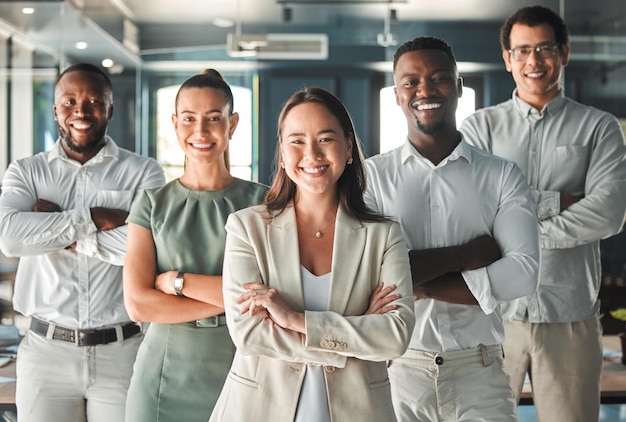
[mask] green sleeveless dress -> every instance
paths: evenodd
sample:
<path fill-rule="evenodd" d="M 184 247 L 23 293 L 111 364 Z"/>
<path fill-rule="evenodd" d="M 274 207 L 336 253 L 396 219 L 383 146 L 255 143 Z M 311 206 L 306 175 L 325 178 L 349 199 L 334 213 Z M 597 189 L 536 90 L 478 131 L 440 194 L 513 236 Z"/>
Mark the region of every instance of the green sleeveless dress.
<path fill-rule="evenodd" d="M 126 409 L 126 422 L 206 422 L 209 418 L 230 368 L 235 351 L 235 347 L 230 338 L 224 317 L 177 324 L 165 324 L 151 323 L 138 352 L 128 393 Z M 231 186 L 219 191 L 197 191 L 186 189 L 176 179 L 160 188 L 145 191 L 133 207 L 127 220 L 152 231 L 157 253 L 157 272 L 176 270 L 192 273 L 221 275 L 226 234 L 224 226 L 230 213 L 262 201 L 267 190 L 264 185 L 237 179 Z"/>

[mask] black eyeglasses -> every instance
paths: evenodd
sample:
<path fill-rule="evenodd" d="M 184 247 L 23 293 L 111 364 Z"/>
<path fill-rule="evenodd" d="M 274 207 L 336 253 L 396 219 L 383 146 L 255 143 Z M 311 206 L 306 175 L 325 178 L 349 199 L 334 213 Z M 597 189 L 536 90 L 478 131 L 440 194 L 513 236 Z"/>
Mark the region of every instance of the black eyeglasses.
<path fill-rule="evenodd" d="M 510 53 L 514 60 L 519 61 L 525 61 L 530 55 L 533 52 L 537 53 L 541 58 L 551 58 L 556 55 L 559 44 L 542 44 L 532 47 L 518 47 L 507 50 Z"/>

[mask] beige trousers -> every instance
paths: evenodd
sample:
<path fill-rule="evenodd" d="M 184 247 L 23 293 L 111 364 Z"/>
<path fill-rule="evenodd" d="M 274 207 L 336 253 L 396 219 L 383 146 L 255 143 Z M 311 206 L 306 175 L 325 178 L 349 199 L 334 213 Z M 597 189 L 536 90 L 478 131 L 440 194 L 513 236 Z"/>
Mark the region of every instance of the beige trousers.
<path fill-rule="evenodd" d="M 502 349 L 500 345 L 493 345 L 464 350 L 441 353 L 422 352 L 410 349 L 400 358 L 392 361 L 389 368 L 392 398 L 397 420 L 403 422 L 444 422 L 448 421 L 461 422 L 519 422 L 515 402 L 502 366 Z"/>
<path fill-rule="evenodd" d="M 511 387 L 518 401 L 527 371 L 530 376 L 538 422 L 597 422 L 599 417 L 601 372 L 602 368 L 602 330 L 598 316 L 586 320 L 568 323 L 549 323 L 505 322 L 504 361 L 504 368 L 510 378 Z"/>

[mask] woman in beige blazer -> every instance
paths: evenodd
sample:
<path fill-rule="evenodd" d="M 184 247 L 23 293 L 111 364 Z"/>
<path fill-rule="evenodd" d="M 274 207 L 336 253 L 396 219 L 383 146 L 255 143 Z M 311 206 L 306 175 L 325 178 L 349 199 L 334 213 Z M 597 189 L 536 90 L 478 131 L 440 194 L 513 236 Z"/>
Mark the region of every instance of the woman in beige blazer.
<path fill-rule="evenodd" d="M 412 287 L 407 249 L 399 225 L 372 212 L 365 206 L 362 196 L 365 184 L 361 152 L 351 118 L 339 98 L 320 88 L 309 88 L 293 95 L 284 106 L 278 121 L 277 173 L 264 204 L 231 214 L 226 225 L 227 233 L 223 277 L 223 289 L 228 328 L 237 348 L 233 364 L 210 421 L 246 422 L 251 421 L 293 422 L 395 421 L 385 361 L 402 355 L 407 347 L 414 324 Z"/>

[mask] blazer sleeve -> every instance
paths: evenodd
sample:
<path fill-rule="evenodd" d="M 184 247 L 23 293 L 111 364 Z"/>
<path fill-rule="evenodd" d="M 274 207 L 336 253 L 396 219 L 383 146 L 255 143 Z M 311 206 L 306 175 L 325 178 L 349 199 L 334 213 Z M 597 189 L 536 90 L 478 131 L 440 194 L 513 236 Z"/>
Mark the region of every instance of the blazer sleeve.
<path fill-rule="evenodd" d="M 253 216 L 243 221 L 239 212 L 229 215 L 226 225 L 227 232 L 223 273 L 223 295 L 228 327 L 232 339 L 240 353 L 244 355 L 259 355 L 291 362 L 326 365 L 344 368 L 347 360 L 346 356 L 334 352 L 306 349 L 304 345 L 304 335 L 278 326 L 269 319 L 261 315 L 240 314 L 240 305 L 236 303 L 237 298 L 245 293 L 245 289 L 240 286 L 245 283 L 256 282 L 267 282 L 262 278 L 268 268 L 267 253 L 263 248 L 264 227 L 259 222 L 260 217 Z"/>
<path fill-rule="evenodd" d="M 414 301 L 408 252 L 404 238 L 398 223 L 379 223 L 373 231 L 377 234 L 368 238 L 358 273 L 360 279 L 354 281 L 352 292 L 346 292 L 351 295 L 351 300 L 358 296 L 356 289 L 364 290 L 366 302 L 363 306 L 367 309 L 371 293 L 378 283 L 382 281 L 385 285 L 396 284 L 396 292 L 402 296 L 392 303 L 397 309 L 381 314 L 345 316 L 335 312 L 314 312 L 306 311 L 306 350 L 334 350 L 339 354 L 364 360 L 381 361 L 393 359 L 403 355 L 409 344 L 415 323 L 414 312 Z"/>

